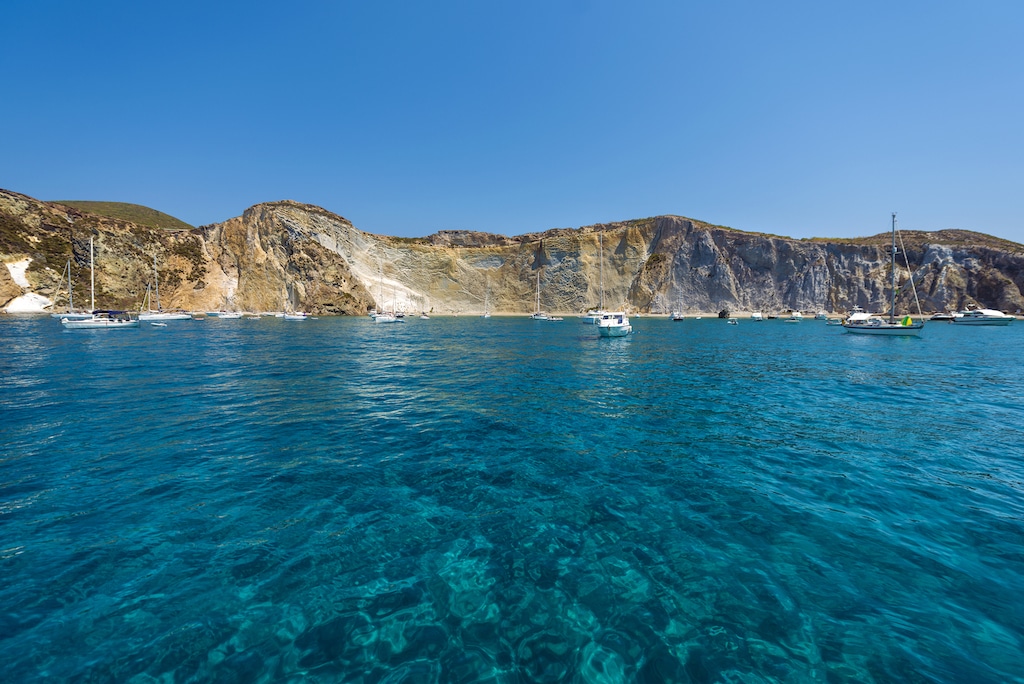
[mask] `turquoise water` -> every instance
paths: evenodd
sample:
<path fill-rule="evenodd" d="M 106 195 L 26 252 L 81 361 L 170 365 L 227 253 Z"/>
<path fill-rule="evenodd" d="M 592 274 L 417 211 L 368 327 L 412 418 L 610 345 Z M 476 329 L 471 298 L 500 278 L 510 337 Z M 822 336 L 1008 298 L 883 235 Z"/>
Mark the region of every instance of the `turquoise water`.
<path fill-rule="evenodd" d="M 366 319 L 188 321 L 124 331 L 64 331 L 51 319 L 4 317 L 0 324 L 0 655 L 5 681 L 222 682 L 995 682 L 1024 681 L 1024 325 L 973 329 L 930 323 L 921 339 L 860 337 L 817 323 L 634 320 L 635 335 L 602 340 L 580 323 L 460 317 L 379 326 Z"/>

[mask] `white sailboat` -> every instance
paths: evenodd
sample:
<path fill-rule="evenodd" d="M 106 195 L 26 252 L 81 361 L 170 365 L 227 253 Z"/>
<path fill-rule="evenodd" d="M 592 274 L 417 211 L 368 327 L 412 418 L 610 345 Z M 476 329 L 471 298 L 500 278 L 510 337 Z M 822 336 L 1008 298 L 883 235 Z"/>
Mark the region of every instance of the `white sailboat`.
<path fill-rule="evenodd" d="M 393 311 L 380 311 L 375 309 L 371 314 L 371 318 L 377 323 L 389 323 L 404 322 L 404 319 L 397 317 Z M 378 294 L 377 301 L 383 303 L 382 284 L 383 277 L 382 272 L 382 261 L 378 253 L 379 276 L 378 283 Z"/>
<path fill-rule="evenodd" d="M 156 309 L 151 308 L 139 314 L 139 320 L 144 321 L 192 320 L 192 314 L 182 311 L 176 311 L 166 312 L 162 310 L 159 297 L 159 286 L 157 264 L 157 259 L 154 254 L 154 288 Z M 144 306 L 150 303 L 149 298 L 150 290 L 147 286 L 147 292 Z"/>
<path fill-rule="evenodd" d="M 529 317 L 533 320 L 539 320 L 548 321 L 552 319 L 548 314 L 540 310 L 540 269 L 538 269 L 536 280 L 536 301 L 535 312 Z"/>
<path fill-rule="evenodd" d="M 607 313 L 604 308 L 604 292 L 603 269 L 603 233 L 599 232 L 599 289 L 600 295 L 599 308 L 588 310 L 581 318 L 581 323 L 597 325 L 603 314 Z"/>
<path fill-rule="evenodd" d="M 89 318 L 76 320 L 64 318 L 60 322 L 65 329 L 106 329 L 137 328 L 140 324 L 139 319 L 133 319 L 128 312 L 112 310 L 94 310 Z"/>
<path fill-rule="evenodd" d="M 139 322 L 138 318 L 133 319 L 130 314 L 124 311 L 108 310 L 95 310 L 95 277 L 93 240 L 90 236 L 91 292 L 91 299 L 92 311 L 89 317 L 84 319 L 78 319 L 60 318 L 61 325 L 66 329 L 107 329 L 138 328 Z"/>
<path fill-rule="evenodd" d="M 489 280 L 485 278 L 485 291 L 484 310 L 482 316 L 484 318 L 490 318 L 491 314 L 489 306 Z"/>
<path fill-rule="evenodd" d="M 599 239 L 600 247 L 600 310 L 594 313 L 600 337 L 622 337 L 627 335 L 633 330 L 628 317 L 624 311 L 609 312 L 604 310 L 603 254 L 603 239 Z"/>
<path fill-rule="evenodd" d="M 897 284 L 895 266 L 896 244 L 896 214 L 894 211 L 892 218 L 891 271 L 891 302 L 890 311 L 887 319 L 879 315 L 855 311 L 842 325 L 847 332 L 859 334 L 898 336 L 919 336 L 924 324 L 923 320 L 915 321 L 908 315 L 901 319 L 897 318 L 895 313 Z"/>
<path fill-rule="evenodd" d="M 69 259 L 66 264 L 65 271 L 67 275 L 68 287 L 68 307 L 66 312 L 60 312 L 50 313 L 51 317 L 59 319 L 83 320 L 91 318 L 91 312 L 83 311 L 75 311 L 73 304 L 73 287 L 71 275 L 71 260 Z M 64 274 L 63 272 L 59 283 L 63 284 Z"/>

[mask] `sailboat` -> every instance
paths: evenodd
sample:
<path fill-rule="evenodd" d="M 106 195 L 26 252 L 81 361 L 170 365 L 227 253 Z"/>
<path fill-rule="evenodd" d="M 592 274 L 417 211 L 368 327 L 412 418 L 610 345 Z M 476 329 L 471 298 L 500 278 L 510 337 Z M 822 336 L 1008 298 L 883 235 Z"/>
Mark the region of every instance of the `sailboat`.
<path fill-rule="evenodd" d="M 899 320 L 895 314 L 897 286 L 895 265 L 896 245 L 896 215 L 894 211 L 892 218 L 891 271 L 891 302 L 890 311 L 887 319 L 879 315 L 855 311 L 842 325 L 847 332 L 861 334 L 900 336 L 916 336 L 920 334 L 924 324 L 923 320 L 915 321 L 908 315 Z M 911 285 L 913 280 L 911 276 Z"/>
<path fill-rule="evenodd" d="M 597 324 L 602 314 L 606 313 L 604 309 L 604 293 L 603 270 L 603 233 L 599 233 L 599 270 L 600 278 L 599 282 L 600 300 L 600 305 L 598 309 L 592 309 L 587 311 L 581 318 L 581 323 L 586 324 Z"/>
<path fill-rule="evenodd" d="M 596 323 L 600 337 L 620 337 L 628 335 L 632 330 L 629 319 L 624 311 L 609 312 L 604 310 L 603 252 L 603 239 L 599 233 L 600 255 L 600 310 L 592 313 L 596 318 Z"/>
<path fill-rule="evenodd" d="M 139 320 L 131 318 L 131 315 L 124 311 L 106 310 L 95 310 L 95 277 L 93 240 L 90 236 L 91 293 L 91 303 L 92 311 L 89 317 L 84 319 L 77 319 L 61 318 L 60 322 L 65 329 L 106 329 L 135 328 L 139 326 Z"/>
<path fill-rule="evenodd" d="M 139 317 L 140 321 L 192 320 L 191 314 L 183 311 L 165 312 L 162 309 L 159 298 L 159 288 L 157 264 L 157 259 L 154 254 L 154 286 L 156 309 L 151 308 L 145 312 L 140 312 Z M 150 288 L 148 286 L 144 307 L 149 303 Z"/>
<path fill-rule="evenodd" d="M 393 311 L 380 311 L 376 310 L 370 314 L 375 323 L 389 323 L 404 322 L 404 319 L 397 318 Z M 377 301 L 383 303 L 382 284 L 383 277 L 382 272 L 382 262 L 378 253 L 379 276 Z"/>
<path fill-rule="evenodd" d="M 66 312 L 54 313 L 50 313 L 51 317 L 61 319 L 67 318 L 74 320 L 82 320 L 91 318 L 91 312 L 81 311 L 75 311 L 73 304 L 73 288 L 71 276 L 71 260 L 69 259 L 66 264 L 65 271 L 67 275 L 68 287 L 68 307 Z M 63 283 L 64 274 L 63 272 L 59 283 Z"/>
<path fill-rule="evenodd" d="M 489 281 L 485 279 L 485 293 L 484 310 L 482 316 L 484 318 L 491 318 L 491 313 L 489 307 Z"/>
<path fill-rule="evenodd" d="M 540 270 L 538 268 L 536 280 L 536 301 L 535 312 L 529 317 L 533 320 L 542 320 L 547 321 L 552 319 L 547 313 L 540 311 Z"/>

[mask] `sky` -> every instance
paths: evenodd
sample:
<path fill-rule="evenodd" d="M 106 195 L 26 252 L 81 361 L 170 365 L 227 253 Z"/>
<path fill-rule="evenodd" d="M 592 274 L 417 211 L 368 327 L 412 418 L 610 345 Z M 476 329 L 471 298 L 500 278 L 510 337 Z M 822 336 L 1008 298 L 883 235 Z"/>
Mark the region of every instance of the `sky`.
<path fill-rule="evenodd" d="M 894 210 L 904 230 L 969 229 L 1024 243 L 1024 2 L 1018 0 L 829 2 L 776 0 L 474 0 L 419 2 L 334 0 L 123 2 L 119 0 L 4 0 L 0 34 L 0 187 L 40 199 L 121 201 L 145 205 L 197 225 L 224 221 L 261 202 L 289 199 L 321 206 L 368 232 L 412 237 L 444 230 L 476 230 L 508 235 L 673 214 L 740 229 L 794 237 L 857 237 L 887 232 Z"/>

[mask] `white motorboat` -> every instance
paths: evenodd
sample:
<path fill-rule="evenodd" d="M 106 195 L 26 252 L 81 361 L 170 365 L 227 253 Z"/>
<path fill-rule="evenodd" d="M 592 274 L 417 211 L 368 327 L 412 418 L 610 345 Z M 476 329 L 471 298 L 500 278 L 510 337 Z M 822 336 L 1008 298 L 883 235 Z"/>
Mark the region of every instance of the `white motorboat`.
<path fill-rule="evenodd" d="M 753 312 L 750 316 L 750 320 L 760 322 L 764 320 L 763 313 L 759 312 Z"/>
<path fill-rule="evenodd" d="M 892 213 L 891 271 L 891 305 L 888 317 L 865 313 L 859 307 L 855 307 L 852 313 L 842 325 L 847 332 L 861 334 L 896 336 L 918 336 L 924 325 L 924 320 L 915 321 L 908 315 L 898 319 L 895 313 L 897 284 L 896 280 L 895 259 L 896 251 L 896 214 Z"/>
<path fill-rule="evenodd" d="M 308 318 L 308 314 L 301 312 L 297 312 L 287 313 L 287 312 L 283 315 L 284 320 L 291 320 L 296 321 L 305 320 Z"/>
<path fill-rule="evenodd" d="M 598 332 L 601 337 L 620 337 L 628 335 L 632 330 L 629 319 L 624 312 L 602 312 L 600 317 L 597 322 Z"/>
<path fill-rule="evenodd" d="M 952 319 L 952 322 L 957 325 L 994 326 L 1004 326 L 1008 325 L 1015 320 L 1014 316 L 1006 314 L 997 310 L 981 308 L 982 309 L 975 308 L 957 312 Z"/>

